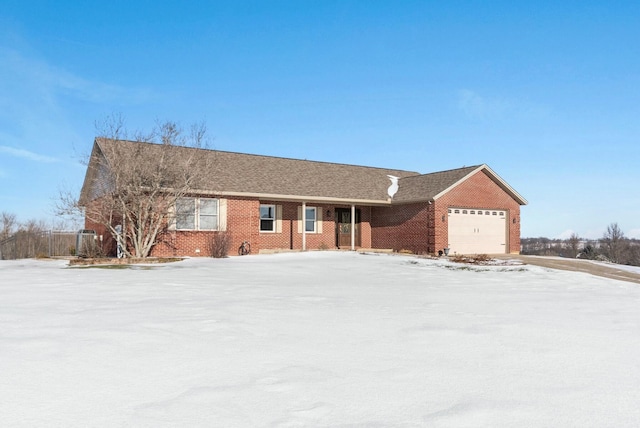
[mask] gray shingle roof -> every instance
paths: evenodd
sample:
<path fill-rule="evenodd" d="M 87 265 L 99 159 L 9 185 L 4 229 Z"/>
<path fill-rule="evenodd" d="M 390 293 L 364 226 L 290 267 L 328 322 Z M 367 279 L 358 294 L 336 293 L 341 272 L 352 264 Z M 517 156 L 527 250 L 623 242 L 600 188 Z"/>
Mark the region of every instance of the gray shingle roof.
<path fill-rule="evenodd" d="M 209 192 L 219 192 L 223 194 L 250 194 L 271 195 L 293 199 L 306 197 L 319 198 L 386 202 L 388 200 L 387 189 L 391 183 L 387 175 L 405 177 L 418 174 L 417 172 L 333 163 L 264 156 L 214 150 L 186 148 L 181 148 L 177 153 L 189 150 L 200 150 L 199 156 L 210 156 L 212 169 L 201 172 L 204 179 L 202 190 Z M 146 161 L 152 161 L 156 150 L 161 148 L 157 144 L 97 139 L 96 143 L 103 149 L 113 144 L 125 145 L 144 144 Z M 102 150 L 106 155 L 113 150 Z"/>
<path fill-rule="evenodd" d="M 483 169 L 502 187 L 509 192 L 520 204 L 526 204 L 526 200 L 521 197 L 485 165 L 474 166 L 427 174 L 422 174 L 412 171 L 303 160 L 185 147 L 176 151 L 176 156 L 182 154 L 191 154 L 190 150 L 199 150 L 198 156 L 210 157 L 211 169 L 201 172 L 204 178 L 201 191 L 226 195 L 250 195 L 273 199 L 345 201 L 375 204 L 388 204 L 390 200 L 387 190 L 391 184 L 388 175 L 399 177 L 399 191 L 394 195 L 393 202 L 398 203 L 430 200 L 457 183 L 476 170 Z M 160 146 L 156 144 L 96 138 L 96 147 L 108 149 L 109 145 L 118 144 L 120 148 L 143 144 L 142 157 L 141 161 L 152 162 Z M 89 195 L 91 168 L 90 164 L 81 195 L 81 200 Z M 106 154 L 113 150 L 102 150 Z"/>
<path fill-rule="evenodd" d="M 394 197 L 394 202 L 405 202 L 430 200 L 468 175 L 483 165 L 477 165 L 475 166 L 465 167 L 456 169 L 402 178 L 399 182 L 399 189 L 397 193 Z"/>

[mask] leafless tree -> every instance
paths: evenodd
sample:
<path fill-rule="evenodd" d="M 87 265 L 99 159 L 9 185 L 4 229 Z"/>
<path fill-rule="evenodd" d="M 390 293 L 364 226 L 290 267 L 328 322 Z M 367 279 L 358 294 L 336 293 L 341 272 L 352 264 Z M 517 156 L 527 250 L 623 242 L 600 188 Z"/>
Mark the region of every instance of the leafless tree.
<path fill-rule="evenodd" d="M 212 161 L 212 156 L 203 156 L 202 151 L 193 149 L 207 148 L 206 127 L 203 122 L 191 126 L 189 133 L 185 133 L 179 125 L 173 122 L 158 123 L 149 133 L 136 132 L 131 140 L 127 139 L 128 134 L 121 116 L 113 116 L 97 126 L 99 136 L 91 154 L 87 159 L 87 176 L 91 190 L 84 201 L 68 193 L 61 194 L 57 212 L 68 214 L 79 208 L 84 209 L 85 218 L 91 223 L 100 225 L 109 232 L 114 242 L 119 244 L 126 257 L 144 258 L 149 256 L 152 249 L 166 230 L 174 215 L 174 208 L 178 199 L 197 190 L 203 174 Z"/>
<path fill-rule="evenodd" d="M 613 223 L 608 226 L 601 240 L 604 254 L 609 260 L 615 263 L 624 263 L 625 250 L 626 244 L 624 234 L 617 223 Z"/>
<path fill-rule="evenodd" d="M 575 232 L 570 235 L 570 236 L 567 241 L 570 252 L 570 255 L 572 258 L 576 258 L 580 251 L 580 243 L 581 239 Z"/>
<path fill-rule="evenodd" d="M 1 241 L 10 237 L 15 233 L 18 225 L 15 214 L 6 212 L 3 211 L 0 215 L 0 241 Z"/>

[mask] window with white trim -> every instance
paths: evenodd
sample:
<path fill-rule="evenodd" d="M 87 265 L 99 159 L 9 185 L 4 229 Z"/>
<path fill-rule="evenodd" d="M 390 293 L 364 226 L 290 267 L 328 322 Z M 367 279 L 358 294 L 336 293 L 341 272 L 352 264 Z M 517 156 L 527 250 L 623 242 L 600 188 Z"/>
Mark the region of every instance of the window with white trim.
<path fill-rule="evenodd" d="M 316 223 L 317 225 L 316 218 L 316 208 L 314 207 L 306 207 L 305 212 L 305 230 L 306 232 L 315 233 L 317 230 Z"/>
<path fill-rule="evenodd" d="M 211 198 L 179 198 L 176 202 L 176 230 L 218 230 L 219 226 L 219 200 Z"/>
<path fill-rule="evenodd" d="M 260 232 L 275 232 L 276 228 L 276 206 L 274 205 L 260 204 Z"/>

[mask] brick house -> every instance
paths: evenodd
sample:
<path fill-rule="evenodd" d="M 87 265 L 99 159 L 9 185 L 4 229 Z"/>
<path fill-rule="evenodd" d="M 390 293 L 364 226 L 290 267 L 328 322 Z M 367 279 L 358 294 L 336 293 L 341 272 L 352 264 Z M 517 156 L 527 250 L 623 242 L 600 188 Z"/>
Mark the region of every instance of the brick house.
<path fill-rule="evenodd" d="M 435 254 L 447 251 L 451 254 L 477 254 L 518 253 L 520 249 L 520 207 L 528 202 L 485 164 L 426 174 L 410 171 L 273 157 L 212 150 L 183 148 L 183 150 L 200 150 L 199 156 L 210 156 L 214 160 L 212 168 L 201 172 L 206 179 L 203 187 L 181 199 L 176 207 L 177 219 L 170 224 L 152 251 L 152 256 L 191 256 L 206 255 L 208 243 L 214 231 L 226 231 L 232 238 L 231 253 L 245 240 L 250 242 L 253 253 L 275 250 L 351 249 L 367 248 Z M 156 144 L 96 139 L 79 201 L 86 205 L 93 202 L 91 196 L 97 165 L 93 162 L 107 144 L 147 144 L 150 155 L 146 161 L 152 162 Z M 85 228 L 104 233 L 104 228 L 85 219 Z"/>

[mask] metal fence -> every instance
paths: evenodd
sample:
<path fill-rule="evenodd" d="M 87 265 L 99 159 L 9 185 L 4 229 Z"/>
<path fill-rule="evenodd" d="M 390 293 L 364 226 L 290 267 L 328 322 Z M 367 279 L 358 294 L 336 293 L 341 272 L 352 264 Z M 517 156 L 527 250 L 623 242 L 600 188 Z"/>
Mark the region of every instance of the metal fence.
<path fill-rule="evenodd" d="M 6 260 L 41 257 L 57 257 L 72 256 L 76 254 L 76 244 L 78 232 L 64 231 L 44 231 L 38 232 L 20 231 L 10 237 L 0 242 L 0 260 Z"/>

